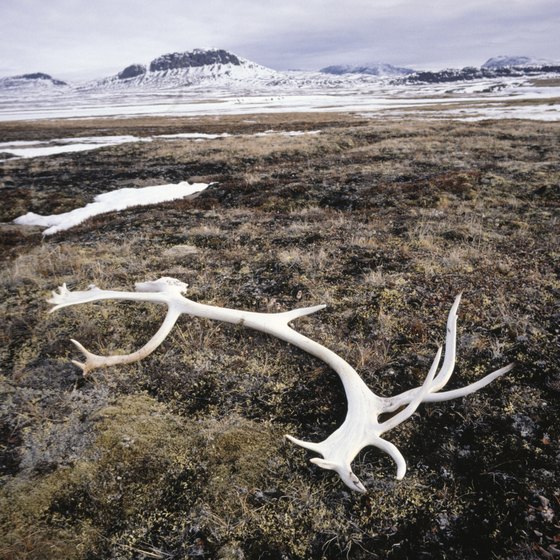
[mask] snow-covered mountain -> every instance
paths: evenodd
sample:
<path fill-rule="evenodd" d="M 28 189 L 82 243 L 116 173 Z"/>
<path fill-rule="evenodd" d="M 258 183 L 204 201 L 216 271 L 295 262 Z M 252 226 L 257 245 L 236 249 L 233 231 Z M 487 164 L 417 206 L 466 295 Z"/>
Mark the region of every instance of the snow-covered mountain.
<path fill-rule="evenodd" d="M 480 67 L 469 67 L 431 72 L 418 71 L 385 63 L 375 63 L 360 65 L 333 65 L 325 67 L 317 72 L 293 71 L 277 71 L 243 58 L 223 49 L 196 49 L 192 51 L 163 54 L 147 64 L 132 64 L 113 76 L 82 85 L 79 90 L 91 91 L 148 90 L 173 90 L 193 87 L 211 90 L 257 91 L 266 92 L 284 90 L 334 89 L 372 84 L 392 81 L 396 84 L 457 82 L 533 75 L 541 73 L 560 72 L 560 68 L 545 61 L 526 57 L 499 56 L 489 59 Z"/>
<path fill-rule="evenodd" d="M 530 67 L 554 65 L 554 62 L 547 60 L 524 56 L 515 56 L 499 55 L 501 56 L 492 57 L 482 64 L 481 68 L 494 69 L 516 67 Z"/>
<path fill-rule="evenodd" d="M 223 49 L 197 49 L 190 51 L 164 54 L 145 64 L 139 63 L 131 64 L 113 76 L 84 83 L 67 84 L 44 73 L 27 74 L 0 79 L 0 94 L 3 98 L 30 99 L 42 97 L 51 99 L 71 96 L 75 99 L 85 99 L 90 96 L 107 95 L 112 96 L 145 94 L 156 95 L 182 95 L 190 91 L 197 94 L 201 93 L 232 94 L 238 96 L 291 94 L 298 92 L 322 94 L 331 91 L 353 90 L 358 91 L 372 91 L 381 88 L 407 87 L 414 84 L 434 84 L 450 82 L 499 81 L 497 86 L 491 84 L 489 88 L 503 87 L 503 79 L 528 77 L 549 74 L 560 75 L 560 65 L 526 57 L 511 57 L 501 56 L 489 59 L 482 66 L 443 70 L 438 72 L 418 71 L 382 63 L 359 65 L 348 65 L 328 66 L 319 71 L 277 71 L 243 58 Z"/>
<path fill-rule="evenodd" d="M 147 64 L 132 64 L 114 76 L 80 85 L 79 90 L 84 92 L 117 91 L 135 91 L 174 90 L 188 88 L 221 91 L 227 90 L 236 91 L 241 94 L 258 92 L 269 93 L 283 91 L 337 89 L 349 86 L 378 83 L 379 80 L 409 74 L 411 70 L 398 68 L 390 65 L 371 65 L 367 67 L 348 67 L 343 71 L 276 71 L 222 49 L 197 49 L 187 52 L 163 54 Z"/>
<path fill-rule="evenodd" d="M 181 87 L 206 85 L 217 87 L 246 82 L 265 82 L 279 78 L 279 74 L 275 71 L 221 49 L 197 49 L 187 52 L 165 54 L 151 61 L 148 66 L 137 64 L 130 65 L 116 75 L 86 84 L 82 89 L 135 89 L 139 88 L 154 89 L 173 89 Z"/>
<path fill-rule="evenodd" d="M 388 76 L 393 77 L 407 75 L 414 73 L 415 71 L 409 68 L 399 67 L 385 63 L 369 63 L 371 64 L 357 65 L 334 65 L 325 67 L 320 70 L 322 73 L 338 75 L 351 74 L 362 74 L 376 76 Z"/>
<path fill-rule="evenodd" d="M 27 90 L 49 90 L 59 88 L 63 88 L 68 85 L 66 82 L 56 79 L 47 74 L 38 72 L 27 74 L 0 78 L 0 90 Z"/>

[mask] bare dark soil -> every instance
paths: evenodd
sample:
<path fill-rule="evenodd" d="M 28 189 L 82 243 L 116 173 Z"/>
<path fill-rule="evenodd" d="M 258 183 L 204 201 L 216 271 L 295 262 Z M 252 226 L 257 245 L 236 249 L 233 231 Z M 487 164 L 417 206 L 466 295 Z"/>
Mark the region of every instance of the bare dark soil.
<path fill-rule="evenodd" d="M 560 124 L 523 121 L 502 121 L 474 123 L 373 121 L 350 115 L 301 114 L 185 119 L 133 119 L 0 123 L 0 141 L 124 134 L 148 136 L 186 132 L 230 133 L 235 136 L 202 142 L 161 139 L 86 152 L 0 162 L 2 328 L 0 351 L 0 557 L 8 559 L 146 559 L 150 558 L 293 559 L 432 559 L 548 559 L 560 555 L 560 284 L 559 279 Z M 395 481 L 395 465 L 376 449 L 366 449 L 356 458 L 354 470 L 369 490 L 366 496 L 351 492 L 334 474 L 307 462 L 312 454 L 285 441 L 284 433 L 318 442 L 340 425 L 346 412 L 345 396 L 336 374 L 322 363 L 274 338 L 240 328 L 184 316 L 161 347 L 141 363 L 101 370 L 85 380 L 70 360 L 80 358 L 68 339 L 74 337 L 99 354 L 126 353 L 140 347 L 159 327 L 163 309 L 145 304 L 102 302 L 48 313 L 48 293 L 64 282 L 76 290 L 89 286 L 131 290 L 135 282 L 170 275 L 189 283 L 189 298 L 217 305 L 267 312 L 327 302 L 327 310 L 297 322 L 297 329 L 345 357 L 377 394 L 388 396 L 421 385 L 438 345 L 444 341 L 446 316 L 456 294 L 464 292 L 459 312 L 458 365 L 448 388 L 464 386 L 513 361 L 515 370 L 468 398 L 420 406 L 414 417 L 387 435 L 409 463 L 405 480 Z M 217 182 L 195 198 L 99 216 L 63 233 L 43 238 L 39 228 L 16 226 L 10 221 L 29 210 L 47 215 L 70 210 L 109 190 L 185 181 Z M 254 137 L 255 131 L 322 131 L 316 135 Z"/>

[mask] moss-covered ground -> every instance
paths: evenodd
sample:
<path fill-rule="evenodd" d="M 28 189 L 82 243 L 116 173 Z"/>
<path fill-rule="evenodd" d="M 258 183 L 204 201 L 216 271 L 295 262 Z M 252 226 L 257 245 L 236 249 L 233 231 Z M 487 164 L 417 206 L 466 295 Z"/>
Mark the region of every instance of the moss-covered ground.
<path fill-rule="evenodd" d="M 560 555 L 560 283 L 559 279 L 560 124 L 523 121 L 469 122 L 383 121 L 342 114 L 289 114 L 210 118 L 55 121 L 0 123 L 1 140 L 29 140 L 110 134 L 158 135 L 186 132 L 230 133 L 234 136 L 201 142 L 159 139 L 87 152 L 1 162 L 0 276 L 0 557 L 7 559 L 369 559 L 546 559 Z M 77 290 L 94 283 L 103 288 L 132 290 L 134 282 L 172 276 L 189 283 L 188 297 L 201 302 L 256 311 L 277 311 L 326 302 L 327 310 L 297 322 L 297 329 L 345 357 L 378 395 L 389 396 L 421 384 L 438 345 L 444 341 L 446 316 L 456 294 L 464 292 L 459 317 L 457 368 L 448 387 L 461 387 L 513 361 L 516 369 L 474 395 L 454 401 L 421 405 L 414 417 L 387 435 L 408 460 L 407 477 L 397 482 L 392 460 L 372 447 L 359 453 L 354 470 L 369 490 L 366 496 L 351 492 L 335 475 L 308 462 L 313 454 L 286 441 L 284 433 L 317 442 L 339 426 L 346 412 L 345 396 L 336 374 L 322 363 L 274 338 L 238 327 L 183 316 L 162 346 L 143 362 L 101 370 L 84 380 L 70 360 L 80 358 L 68 338 L 76 338 L 98 354 L 123 353 L 137 349 L 158 329 L 164 309 L 146 304 L 106 302 L 67 308 L 50 315 L 46 298 L 62 282 Z M 39 229 L 13 225 L 10 220 L 28 211 L 46 214 L 68 211 L 111 189 L 184 181 L 218 182 L 195 198 L 99 216 L 63 233 L 43 238 Z M 269 130 L 321 130 L 319 134 L 296 136 L 253 134 Z"/>

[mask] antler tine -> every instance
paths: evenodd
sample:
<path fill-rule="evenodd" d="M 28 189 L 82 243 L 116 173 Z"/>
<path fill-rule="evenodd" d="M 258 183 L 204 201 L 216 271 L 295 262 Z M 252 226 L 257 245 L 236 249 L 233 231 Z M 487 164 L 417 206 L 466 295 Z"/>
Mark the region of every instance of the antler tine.
<path fill-rule="evenodd" d="M 372 440 L 371 444 L 377 447 L 388 454 L 394 461 L 397 467 L 397 472 L 396 476 L 397 480 L 402 480 L 406 473 L 407 468 L 405 459 L 399 450 L 395 445 L 388 441 L 379 437 L 377 437 Z"/>
<path fill-rule="evenodd" d="M 446 329 L 445 352 L 443 364 L 439 372 L 435 377 L 429 388 L 429 391 L 423 400 L 426 401 L 432 393 L 435 393 L 445 386 L 451 377 L 454 369 L 456 356 L 456 340 L 457 318 L 457 311 L 463 294 L 459 294 L 455 299 L 448 315 Z M 384 412 L 392 412 L 405 405 L 415 398 L 420 388 L 417 387 L 403 392 L 403 393 L 390 397 L 384 399 Z"/>
<path fill-rule="evenodd" d="M 510 371 L 515 367 L 515 363 L 511 363 L 506 366 L 491 373 L 479 380 L 463 387 L 453 390 L 444 392 L 430 393 L 423 398 L 424 402 L 439 402 L 463 397 L 473 393 L 484 387 L 496 379 L 504 375 Z"/>
<path fill-rule="evenodd" d="M 318 453 L 322 453 L 322 448 L 321 444 L 314 443 L 301 440 L 294 437 L 290 435 L 285 435 L 285 437 L 293 443 L 300 446 L 310 450 Z"/>
<path fill-rule="evenodd" d="M 81 343 L 74 339 L 70 339 L 73 344 L 83 353 L 86 359 L 83 363 L 76 360 L 71 360 L 73 364 L 79 367 L 82 370 L 84 378 L 88 376 L 90 371 L 98 367 L 102 366 L 98 364 L 96 359 L 101 357 L 93 354 L 86 349 Z"/>
<path fill-rule="evenodd" d="M 386 421 L 380 424 L 381 429 L 381 433 L 385 432 L 395 427 L 407 419 L 413 414 L 429 392 L 441 358 L 442 351 L 442 347 L 440 346 L 433 361 L 432 365 L 427 375 L 423 384 L 414 397 L 404 409 Z"/>
<path fill-rule="evenodd" d="M 448 315 L 446 327 L 445 353 L 443 363 L 441 369 L 435 378 L 430 388 L 430 392 L 434 392 L 438 391 L 445 386 L 451 377 L 455 366 L 456 350 L 457 313 L 462 296 L 461 292 L 456 297 Z"/>
<path fill-rule="evenodd" d="M 114 365 L 131 363 L 139 361 L 150 354 L 160 346 L 172 329 L 181 313 L 180 311 L 170 306 L 163 322 L 158 330 L 146 344 L 136 351 L 132 353 L 124 355 L 119 355 L 99 356 L 88 351 L 82 344 L 75 340 L 71 339 L 78 349 L 83 353 L 86 358 L 85 364 L 73 360 L 73 363 L 82 369 L 84 376 L 87 376 L 89 372 L 95 369 Z"/>
<path fill-rule="evenodd" d="M 281 313 L 277 314 L 280 316 L 288 323 L 298 318 L 312 314 L 317 312 L 326 308 L 326 304 L 320 304 L 320 305 L 309 307 L 296 309 Z"/>

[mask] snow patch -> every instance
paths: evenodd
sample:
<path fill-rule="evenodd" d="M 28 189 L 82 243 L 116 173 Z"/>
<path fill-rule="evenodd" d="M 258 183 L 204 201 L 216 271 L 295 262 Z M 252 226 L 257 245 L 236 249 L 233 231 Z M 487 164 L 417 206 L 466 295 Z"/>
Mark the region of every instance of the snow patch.
<path fill-rule="evenodd" d="M 231 134 L 227 133 L 214 134 L 202 133 L 179 133 L 175 134 L 166 134 L 157 136 L 156 138 L 173 139 L 189 139 L 198 140 L 213 139 L 224 138 L 232 136 Z"/>
<path fill-rule="evenodd" d="M 273 130 L 269 130 L 264 132 L 254 134 L 255 137 L 264 137 L 274 135 L 278 135 L 282 136 L 293 137 L 305 135 L 313 135 L 320 134 L 321 130 L 305 131 L 282 131 L 278 132 Z"/>
<path fill-rule="evenodd" d="M 92 150 L 121 144 L 131 142 L 151 142 L 152 138 L 140 138 L 132 136 L 102 136 L 98 137 L 63 138 L 50 141 L 24 141 L 6 142 L 0 143 L 0 152 L 7 153 L 20 158 L 29 158 L 47 156 L 65 153 L 79 152 Z"/>
<path fill-rule="evenodd" d="M 362 113 L 361 116 L 369 118 L 386 118 L 390 117 L 398 119 L 416 118 L 429 120 L 434 119 L 450 119 L 458 121 L 472 122 L 488 120 L 517 119 L 532 120 L 548 122 L 560 122 L 560 104 L 552 103 L 551 104 L 529 105 L 501 105 L 469 107 L 442 107 L 435 110 L 419 111 L 411 111 L 405 110 L 382 113 Z"/>
<path fill-rule="evenodd" d="M 95 197 L 93 202 L 71 211 L 56 215 L 44 216 L 30 212 L 15 219 L 14 223 L 21 225 L 39 226 L 46 228 L 42 235 L 50 235 L 73 227 L 94 216 L 114 211 L 120 211 L 130 207 L 151 205 L 182 198 L 201 191 L 207 188 L 209 184 L 181 182 L 177 184 L 170 184 L 139 188 L 124 188 L 100 194 Z"/>
<path fill-rule="evenodd" d="M 178 133 L 159 135 L 152 137 L 118 136 L 110 136 L 67 138 L 56 139 L 48 141 L 26 141 L 0 142 L 0 153 L 6 153 L 18 158 L 28 158 L 48 156 L 57 154 L 87 151 L 126 143 L 141 142 L 151 142 L 158 139 L 171 140 L 192 140 L 196 142 L 200 141 L 232 137 L 236 136 L 229 133 L 210 134 L 206 133 Z M 321 131 L 278 131 L 270 130 L 265 132 L 251 135 L 238 135 L 242 137 L 253 136 L 257 137 L 273 135 L 287 136 L 291 137 L 309 134 L 319 134 Z"/>

